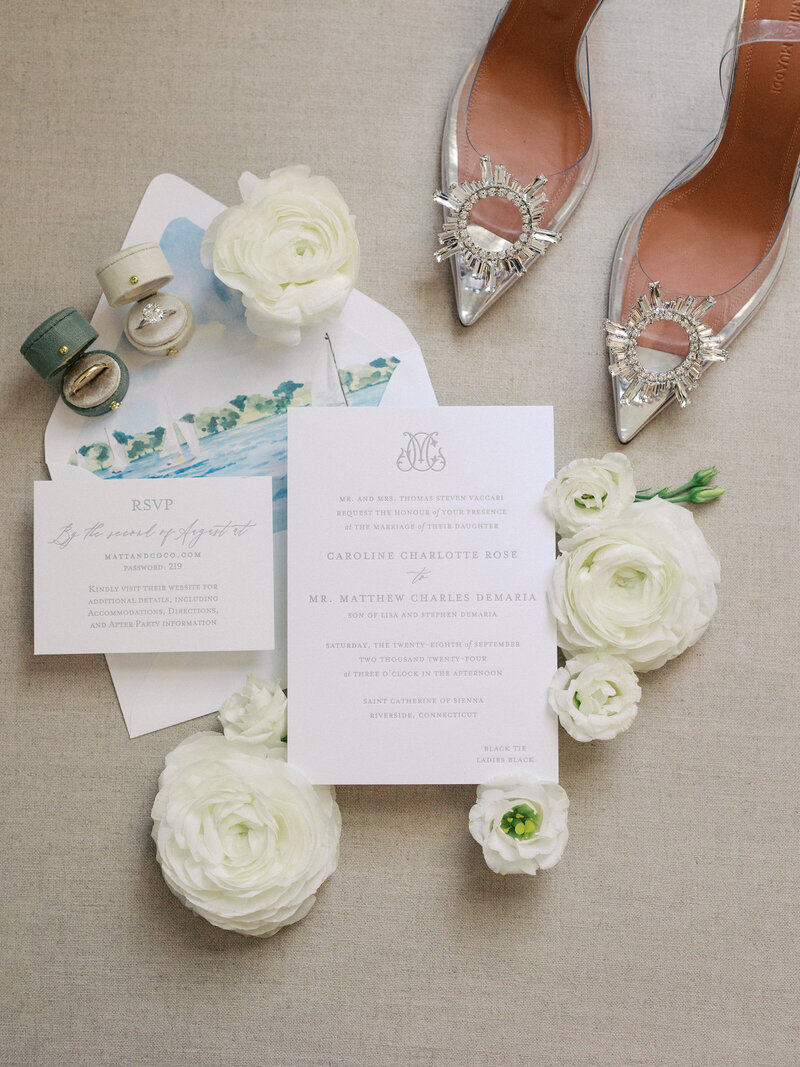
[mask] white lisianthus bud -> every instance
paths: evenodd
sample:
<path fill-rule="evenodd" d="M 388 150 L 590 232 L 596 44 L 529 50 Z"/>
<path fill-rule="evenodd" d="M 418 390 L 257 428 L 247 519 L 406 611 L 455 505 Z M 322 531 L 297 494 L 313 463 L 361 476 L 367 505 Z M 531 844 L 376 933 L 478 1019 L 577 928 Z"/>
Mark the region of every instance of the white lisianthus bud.
<path fill-rule="evenodd" d="M 593 653 L 582 653 L 567 661 L 564 667 L 557 670 L 548 690 L 548 703 L 557 714 L 563 728 L 575 739 L 582 742 L 611 739 L 629 728 L 637 714 L 641 692 L 636 675 L 629 664 L 618 657 Z"/>
<path fill-rule="evenodd" d="M 278 684 L 250 674 L 242 690 L 231 695 L 220 708 L 218 718 L 228 739 L 252 742 L 270 747 L 278 745 L 287 736 L 287 697 Z"/>
<path fill-rule="evenodd" d="M 623 453 L 608 453 L 600 459 L 587 458 L 575 460 L 563 467 L 547 485 L 544 492 L 544 507 L 553 519 L 559 536 L 569 536 L 600 521 L 618 518 L 634 500 L 636 493 L 631 464 Z"/>
<path fill-rule="evenodd" d="M 566 793 L 558 783 L 540 781 L 532 777 L 510 774 L 497 777 L 478 787 L 476 802 L 469 813 L 470 834 L 482 847 L 485 860 L 490 869 L 499 874 L 535 874 L 537 870 L 553 867 L 562 856 L 568 838 L 567 813 L 569 801 Z"/>

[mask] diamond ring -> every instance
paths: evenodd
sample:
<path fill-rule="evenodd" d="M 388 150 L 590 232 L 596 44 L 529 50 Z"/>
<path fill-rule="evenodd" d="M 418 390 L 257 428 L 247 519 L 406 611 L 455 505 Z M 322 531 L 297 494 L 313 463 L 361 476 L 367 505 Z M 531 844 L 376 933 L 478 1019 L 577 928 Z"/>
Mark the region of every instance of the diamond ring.
<path fill-rule="evenodd" d="M 141 329 L 147 326 L 155 325 L 164 319 L 176 313 L 176 309 L 172 308 L 165 309 L 155 302 L 151 302 L 144 305 L 142 309 L 142 318 L 136 329 Z"/>

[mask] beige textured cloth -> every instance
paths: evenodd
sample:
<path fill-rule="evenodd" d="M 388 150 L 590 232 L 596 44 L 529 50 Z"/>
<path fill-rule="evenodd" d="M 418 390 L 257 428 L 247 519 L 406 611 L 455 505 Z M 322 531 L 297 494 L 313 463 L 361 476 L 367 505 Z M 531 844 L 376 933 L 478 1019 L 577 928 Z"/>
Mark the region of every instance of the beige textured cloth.
<path fill-rule="evenodd" d="M 570 843 L 560 866 L 533 879 L 492 876 L 466 831 L 472 788 L 341 788 L 342 861 L 307 920 L 264 943 L 221 933 L 180 907 L 162 881 L 149 837 L 149 812 L 164 754 L 204 721 L 128 741 L 102 657 L 32 657 L 31 482 L 44 476 L 42 433 L 56 394 L 17 355 L 21 339 L 48 313 L 71 302 L 89 316 L 99 295 L 93 267 L 118 247 L 149 179 L 167 168 L 231 203 L 239 173 L 305 161 L 337 182 L 357 216 L 364 257 L 359 287 L 403 317 L 421 344 L 442 404 L 554 403 L 557 463 L 616 446 L 601 332 L 610 259 L 623 221 L 713 135 L 721 113 L 716 67 L 737 0 L 608 0 L 592 31 L 593 90 L 602 148 L 597 175 L 561 246 L 474 328 L 465 331 L 454 318 L 449 271 L 433 262 L 440 131 L 449 92 L 495 15 L 495 1 L 141 0 L 135 4 L 8 0 L 3 8 L 2 119 L 2 438 L 3 710 L 0 839 L 0 1063 L 18 1065 L 154 1064 L 403 1067 L 660 1064 L 788 1065 L 798 1062 L 797 432 L 800 230 L 767 307 L 735 345 L 729 364 L 708 374 L 691 409 L 665 413 L 627 448 L 641 485 L 677 483 L 696 469 L 717 462 L 729 496 L 699 514 L 700 525 L 723 562 L 720 611 L 700 645 L 643 682 L 643 706 L 633 730 L 617 741 L 585 747 L 562 736 L 561 779 L 571 798 Z"/>

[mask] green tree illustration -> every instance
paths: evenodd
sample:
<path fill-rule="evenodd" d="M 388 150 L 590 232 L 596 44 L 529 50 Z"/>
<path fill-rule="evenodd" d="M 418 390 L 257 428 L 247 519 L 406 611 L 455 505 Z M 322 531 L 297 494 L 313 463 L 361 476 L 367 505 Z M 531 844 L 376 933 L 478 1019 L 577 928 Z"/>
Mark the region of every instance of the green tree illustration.
<path fill-rule="evenodd" d="M 134 438 L 133 442 L 128 449 L 128 456 L 131 461 L 141 458 L 153 451 L 151 450 L 141 438 Z"/>
<path fill-rule="evenodd" d="M 295 392 L 303 388 L 304 383 L 299 383 L 289 380 L 282 383 L 273 391 L 273 395 L 277 398 L 284 397 L 290 402 Z"/>
<path fill-rule="evenodd" d="M 239 420 L 240 412 L 232 408 L 221 408 L 219 412 L 219 420 L 222 430 L 228 430 L 235 427 Z"/>

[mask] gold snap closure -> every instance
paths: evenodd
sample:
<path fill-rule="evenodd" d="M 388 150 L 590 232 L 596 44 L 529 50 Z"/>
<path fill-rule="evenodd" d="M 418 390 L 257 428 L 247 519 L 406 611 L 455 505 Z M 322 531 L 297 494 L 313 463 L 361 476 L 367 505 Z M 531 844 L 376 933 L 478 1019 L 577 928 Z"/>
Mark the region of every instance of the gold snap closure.
<path fill-rule="evenodd" d="M 178 348 L 174 347 L 169 347 L 167 350 L 166 354 L 169 356 L 175 355 L 179 352 Z"/>
<path fill-rule="evenodd" d="M 135 274 L 130 276 L 129 280 L 129 284 L 134 285 L 138 284 L 140 279 L 138 275 Z"/>
<path fill-rule="evenodd" d="M 110 410 L 113 411 L 119 408 L 120 406 L 120 402 L 116 401 L 112 401 L 109 406 Z"/>
<path fill-rule="evenodd" d="M 59 354 L 63 356 L 68 354 L 69 350 L 68 346 L 66 345 L 62 345 L 59 349 Z"/>

